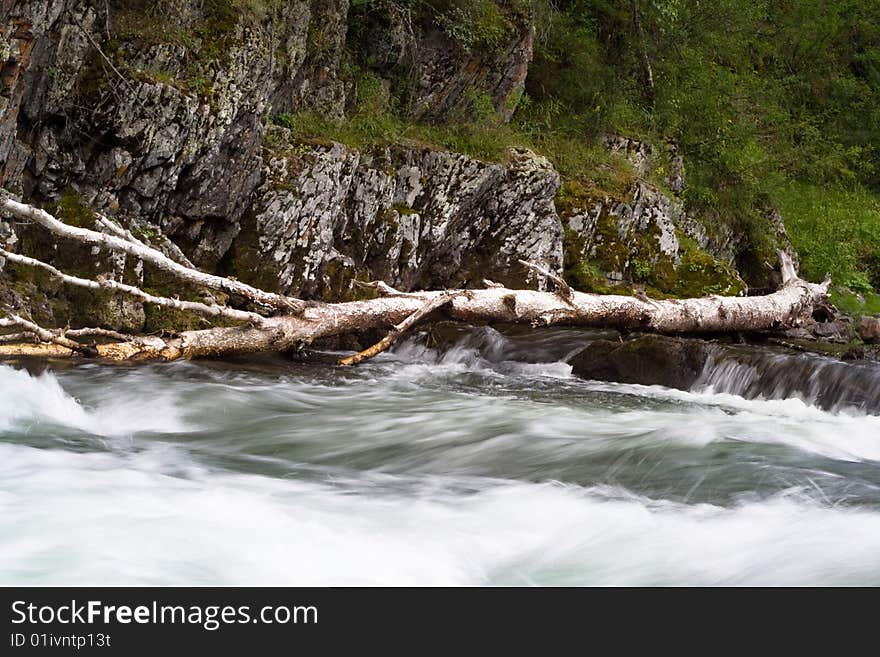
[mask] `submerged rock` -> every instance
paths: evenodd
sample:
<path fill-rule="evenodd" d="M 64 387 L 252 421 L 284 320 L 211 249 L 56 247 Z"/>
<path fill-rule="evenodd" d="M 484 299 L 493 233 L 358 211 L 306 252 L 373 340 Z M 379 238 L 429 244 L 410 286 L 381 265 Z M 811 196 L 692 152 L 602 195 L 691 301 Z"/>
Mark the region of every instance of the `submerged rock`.
<path fill-rule="evenodd" d="M 818 354 L 769 348 L 765 346 L 726 344 L 686 338 L 677 338 L 655 335 L 643 335 L 622 343 L 598 339 L 569 360 L 574 375 L 593 380 L 646 385 L 657 385 L 684 390 L 697 390 L 706 388 L 751 399 L 783 399 L 798 398 L 809 404 L 828 410 L 853 408 L 870 413 L 880 413 L 880 364 L 872 361 L 870 351 L 857 347 L 840 351 L 837 358 Z"/>
<path fill-rule="evenodd" d="M 705 341 L 654 335 L 646 335 L 623 343 L 604 340 L 597 340 L 569 360 L 573 374 L 582 378 L 612 382 L 664 386 L 688 391 L 699 379 L 710 353 L 710 346 Z"/>

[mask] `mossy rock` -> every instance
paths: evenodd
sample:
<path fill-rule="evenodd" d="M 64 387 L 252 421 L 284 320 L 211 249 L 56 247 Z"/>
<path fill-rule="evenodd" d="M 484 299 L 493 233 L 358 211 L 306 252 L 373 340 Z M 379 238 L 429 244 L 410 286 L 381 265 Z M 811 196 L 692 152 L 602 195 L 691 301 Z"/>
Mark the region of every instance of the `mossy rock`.
<path fill-rule="evenodd" d="M 679 233 L 681 260 L 677 267 L 664 270 L 659 268 L 653 272 L 648 281 L 659 290 L 680 298 L 692 298 L 715 294 L 723 296 L 738 296 L 745 291 L 746 285 L 734 268 L 728 264 L 719 260 L 700 248 L 692 240 Z"/>
<path fill-rule="evenodd" d="M 94 230 L 96 229 L 96 218 L 95 214 L 82 200 L 76 193 L 68 193 L 61 198 L 57 203 L 53 204 L 48 207 L 49 212 L 65 223 L 72 226 Z"/>
<path fill-rule="evenodd" d="M 719 260 L 697 246 L 694 241 L 679 233 L 680 261 L 677 265 L 671 256 L 661 251 L 658 242 L 659 228 L 654 224 L 648 231 L 635 234 L 631 241 L 621 238 L 617 231 L 614 217 L 604 215 L 599 218 L 592 256 L 584 255 L 588 248 L 584 237 L 574 230 L 566 229 L 564 235 L 564 277 L 569 284 L 580 291 L 604 294 L 612 293 L 631 294 L 634 286 L 644 290 L 651 296 L 659 298 L 667 297 L 690 298 L 716 294 L 726 296 L 738 296 L 746 289 L 746 285 L 732 266 Z M 614 272 L 623 276 L 623 282 L 610 283 L 607 275 Z"/>
<path fill-rule="evenodd" d="M 574 375 L 586 379 L 644 385 L 659 385 L 688 391 L 699 379 L 710 353 L 710 346 L 705 341 L 653 335 L 645 335 L 623 343 L 601 340 L 593 342 L 569 361 Z"/>
<path fill-rule="evenodd" d="M 158 333 L 173 333 L 204 328 L 208 326 L 207 322 L 199 316 L 189 312 L 148 304 L 145 308 L 145 318 L 143 330 L 147 334 Z"/>
<path fill-rule="evenodd" d="M 348 301 L 356 301 L 374 298 L 378 295 L 375 291 L 352 284 L 353 280 L 367 281 L 372 278 L 366 268 L 358 267 L 338 259 L 334 259 L 327 262 L 327 267 L 322 277 L 323 283 L 322 299 L 341 302 Z"/>

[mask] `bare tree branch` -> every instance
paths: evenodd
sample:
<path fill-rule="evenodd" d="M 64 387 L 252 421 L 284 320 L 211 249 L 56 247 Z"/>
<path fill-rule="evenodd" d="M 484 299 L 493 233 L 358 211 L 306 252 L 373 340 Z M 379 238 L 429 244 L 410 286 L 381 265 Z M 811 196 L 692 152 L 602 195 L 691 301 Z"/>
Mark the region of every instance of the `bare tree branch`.
<path fill-rule="evenodd" d="M 232 279 L 208 274 L 180 264 L 169 258 L 156 249 L 124 238 L 66 224 L 60 221 L 46 211 L 16 201 L 10 198 L 1 198 L 0 209 L 20 218 L 30 220 L 57 235 L 86 244 L 95 245 L 124 253 L 140 259 L 187 282 L 219 290 L 246 298 L 264 307 L 293 312 L 300 312 L 305 306 L 305 302 L 261 290 Z"/>
<path fill-rule="evenodd" d="M 31 332 L 18 333 L 8 334 L 0 336 L 0 343 L 10 343 L 33 342 L 39 342 L 39 338 Z"/>
<path fill-rule="evenodd" d="M 586 294 L 572 290 L 560 277 L 533 263 L 522 263 L 557 283 L 556 293 L 528 290 L 511 290 L 487 280 L 488 289 L 401 292 L 378 280 L 365 285 L 384 295 L 371 300 L 336 303 L 303 303 L 180 265 L 150 247 L 130 239 L 66 225 L 42 210 L 5 198 L 0 208 L 35 222 L 64 237 L 117 250 L 139 258 L 192 283 L 239 294 L 270 307 L 299 310 L 295 313 L 265 317 L 220 306 L 155 297 L 137 288 L 107 279 L 93 280 L 72 277 L 37 259 L 0 250 L 0 255 L 12 262 L 41 268 L 67 283 L 97 290 L 115 290 L 151 303 L 249 322 L 243 326 L 184 331 L 172 337 L 131 337 L 102 329 L 48 330 L 11 312 L 0 321 L 0 327 L 15 327 L 36 335 L 44 345 L 0 345 L 0 356 L 41 353 L 56 355 L 90 354 L 113 360 L 196 358 L 271 351 L 284 351 L 323 338 L 395 326 L 383 340 L 363 352 L 342 360 L 343 365 L 363 362 L 390 347 L 405 332 L 442 306 L 451 319 L 469 323 L 506 322 L 536 325 L 562 325 L 666 333 L 706 333 L 774 330 L 794 326 L 809 318 L 816 305 L 826 302 L 829 279 L 817 285 L 801 280 L 789 255 L 779 252 L 783 286 L 771 295 L 748 297 L 710 297 L 648 301 L 632 296 Z M 85 346 L 70 339 L 73 335 L 111 338 L 119 341 Z"/>
<path fill-rule="evenodd" d="M 36 259 L 18 254 L 12 253 L 0 248 L 0 256 L 11 262 L 23 265 L 42 269 L 68 284 L 89 289 L 100 290 L 110 290 L 128 295 L 154 305 L 173 308 L 178 310 L 189 311 L 209 317 L 222 317 L 236 321 L 242 321 L 260 324 L 266 319 L 262 316 L 255 313 L 234 309 L 221 305 L 182 300 L 156 296 L 144 291 L 139 288 L 104 277 L 100 277 L 96 280 L 85 279 L 69 275 L 48 264 Z"/>
<path fill-rule="evenodd" d="M 454 293 L 447 293 L 436 297 L 428 302 L 424 306 L 407 317 L 404 321 L 397 325 L 380 341 L 367 349 L 347 358 L 340 359 L 337 364 L 345 366 L 355 365 L 372 358 L 393 346 L 404 333 L 415 326 L 433 312 L 446 305 L 452 300 Z"/>
<path fill-rule="evenodd" d="M 79 337 L 101 337 L 108 338 L 124 342 L 135 341 L 135 337 L 130 335 L 107 329 L 86 327 L 79 329 L 68 329 L 61 331 L 65 337 L 81 338 Z"/>
<path fill-rule="evenodd" d="M 561 277 L 538 265 L 524 260 L 519 260 L 519 263 L 531 269 L 544 276 L 555 283 L 557 287 L 557 293 L 566 303 L 571 304 L 573 296 L 572 290 L 568 284 Z"/>
<path fill-rule="evenodd" d="M 130 232 L 108 218 L 98 213 L 95 213 L 96 219 L 96 224 L 107 232 L 116 236 L 134 243 L 146 248 L 152 248 L 142 241 L 138 239 Z"/>
<path fill-rule="evenodd" d="M 47 330 L 32 322 L 21 317 L 14 313 L 7 311 L 7 316 L 4 318 L 0 318 L 0 327 L 11 327 L 16 326 L 22 328 L 38 337 L 41 341 L 55 344 L 74 351 L 82 351 L 83 345 L 70 339 L 65 337 L 58 332 Z"/>
<path fill-rule="evenodd" d="M 377 281 L 365 282 L 354 280 L 351 282 L 356 286 L 365 289 L 369 289 L 377 291 L 377 293 L 383 296 L 390 296 L 406 294 L 388 285 L 382 281 Z"/>
<path fill-rule="evenodd" d="M 543 325 L 562 325 L 675 334 L 707 333 L 775 330 L 795 326 L 810 318 L 814 306 L 827 298 L 828 282 L 814 285 L 795 277 L 774 294 L 752 297 L 713 297 L 659 300 L 650 305 L 630 296 L 587 294 L 574 291 L 571 304 L 565 303 L 556 293 L 500 288 L 472 290 L 405 293 L 363 301 L 309 305 L 300 315 L 284 315 L 266 318 L 260 326 L 223 327 L 183 332 L 173 338 L 152 338 L 142 344 L 125 343 L 94 345 L 98 355 L 112 360 L 197 358 L 269 351 L 285 351 L 322 337 L 339 336 L 401 323 L 433 302 L 447 304 L 446 314 L 452 319 L 469 323 L 504 322 Z M 0 345 L 0 356 L 10 352 Z"/>

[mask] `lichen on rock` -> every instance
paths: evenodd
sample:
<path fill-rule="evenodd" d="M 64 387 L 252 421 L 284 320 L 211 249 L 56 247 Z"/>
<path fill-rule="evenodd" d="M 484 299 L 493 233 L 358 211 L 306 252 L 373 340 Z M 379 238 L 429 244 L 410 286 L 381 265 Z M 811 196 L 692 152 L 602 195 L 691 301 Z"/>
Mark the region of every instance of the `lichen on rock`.
<path fill-rule="evenodd" d="M 325 298 L 344 298 L 352 293 L 351 282 L 334 275 L 341 267 L 371 279 L 381 279 L 400 289 L 412 289 L 481 284 L 484 277 L 511 285 L 539 284 L 517 260 L 525 259 L 559 271 L 562 264 L 562 233 L 552 200 L 560 178 L 548 161 L 525 150 L 511 150 L 505 163 L 485 163 L 460 154 L 413 145 L 400 145 L 360 151 L 339 144 L 321 145 L 292 144 L 285 129 L 273 128 L 272 145 L 265 154 L 264 182 L 227 261 L 229 270 L 252 282 L 273 283 L 252 270 L 255 262 L 266 262 L 278 279 L 270 286 L 286 293 Z"/>
<path fill-rule="evenodd" d="M 632 167 L 635 179 L 627 194 L 610 193 L 576 181 L 566 182 L 559 205 L 561 219 L 566 231 L 566 275 L 572 284 L 586 291 L 607 292 L 642 288 L 656 296 L 701 296 L 709 293 L 735 295 L 743 292 L 746 287 L 732 263 L 734 258 L 729 232 L 714 226 L 710 230 L 700 218 L 686 209 L 684 201 L 671 191 L 651 181 L 656 152 L 649 143 L 612 135 L 604 140 L 611 152 L 623 154 Z M 683 182 L 683 170 L 673 170 L 673 183 Z"/>

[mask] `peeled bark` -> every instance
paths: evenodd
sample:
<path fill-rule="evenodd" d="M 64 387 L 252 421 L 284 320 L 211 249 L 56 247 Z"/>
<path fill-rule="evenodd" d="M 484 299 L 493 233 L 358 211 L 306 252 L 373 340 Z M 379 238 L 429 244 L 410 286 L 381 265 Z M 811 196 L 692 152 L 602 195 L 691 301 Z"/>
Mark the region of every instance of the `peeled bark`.
<path fill-rule="evenodd" d="M 121 250 L 156 264 L 160 255 L 164 267 L 190 282 L 212 281 L 212 286 L 229 291 L 252 290 L 243 296 L 266 301 L 267 305 L 287 303 L 289 314 L 264 318 L 225 307 L 184 307 L 189 310 L 248 321 L 244 326 L 187 331 L 170 338 L 142 337 L 84 347 L 70 338 L 77 333 L 46 330 L 8 311 L 0 324 L 34 334 L 56 356 L 86 353 L 113 360 L 201 358 L 267 351 L 283 351 L 308 345 L 316 339 L 392 327 L 391 333 L 377 345 L 342 362 L 354 365 L 390 347 L 401 334 L 432 313 L 442 312 L 451 319 L 469 323 L 525 323 L 537 326 L 561 325 L 674 334 L 700 334 L 775 330 L 791 327 L 810 317 L 815 305 L 826 300 L 829 281 L 814 285 L 798 278 L 793 263 L 785 253 L 779 253 L 784 284 L 777 292 L 763 296 L 651 300 L 644 296 L 596 295 L 573 291 L 560 277 L 533 264 L 526 264 L 556 283 L 558 292 L 514 290 L 489 282 L 489 289 L 435 291 L 402 293 L 378 281 L 368 285 L 384 296 L 372 300 L 337 303 L 307 303 L 264 292 L 237 282 L 206 274 L 167 259 L 148 246 L 117 237 L 67 226 L 42 210 L 15 203 L 16 216 L 32 219 L 65 237 Z M 138 296 L 148 303 L 165 303 L 171 300 L 152 297 L 130 286 L 93 282 L 98 289 L 106 287 Z M 72 279 L 45 263 L 34 261 L 25 264 L 39 266 L 73 284 L 91 287 L 87 279 Z M 0 345 L 0 356 L 34 351 L 34 345 Z M 80 336 L 115 337 L 87 328 Z"/>
<path fill-rule="evenodd" d="M 775 330 L 794 326 L 811 314 L 813 305 L 825 297 L 828 284 L 814 285 L 795 277 L 773 294 L 757 297 L 708 297 L 696 299 L 652 301 L 617 295 L 596 295 L 573 292 L 570 305 L 554 293 L 501 288 L 461 291 L 446 302 L 445 313 L 451 319 L 471 323 L 501 322 L 526 323 L 535 326 L 561 325 L 676 334 L 692 334 Z M 319 338 L 349 334 L 399 323 L 449 292 L 441 291 L 401 294 L 372 300 L 332 304 L 316 304 L 300 314 L 266 318 L 260 327 L 227 327 L 184 332 L 173 338 L 151 338 L 148 342 L 94 345 L 98 355 L 114 360 L 198 358 L 267 351 L 283 351 L 306 345 Z M 0 346 L 0 355 L 6 354 L 6 346 Z"/>

